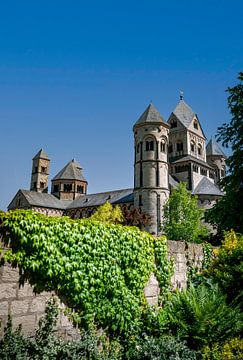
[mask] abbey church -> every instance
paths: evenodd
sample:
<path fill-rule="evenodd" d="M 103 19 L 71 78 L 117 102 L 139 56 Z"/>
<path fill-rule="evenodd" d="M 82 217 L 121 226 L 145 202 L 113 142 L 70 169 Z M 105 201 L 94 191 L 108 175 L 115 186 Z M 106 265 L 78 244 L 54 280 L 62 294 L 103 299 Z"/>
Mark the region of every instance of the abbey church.
<path fill-rule="evenodd" d="M 49 216 L 69 216 L 73 218 L 85 218 L 94 213 L 98 207 L 108 201 L 113 204 L 119 204 L 124 209 L 141 208 L 142 212 L 150 215 L 151 221 L 146 230 L 153 234 L 157 235 L 160 231 L 163 208 L 172 190 L 181 181 L 186 182 L 189 189 L 198 197 L 199 205 L 209 207 L 223 195 L 218 186 L 220 179 L 225 176 L 225 163 L 226 157 L 216 142 L 211 139 L 206 146 L 206 138 L 197 115 L 185 101 L 181 95 L 180 100 L 167 122 L 163 118 L 152 103 L 147 108 L 133 126 L 134 140 L 134 188 L 93 194 L 88 193 L 88 184 L 83 175 L 82 169 L 78 162 L 72 160 L 52 179 L 51 192 L 48 194 L 48 177 L 50 165 L 50 158 L 42 148 L 33 158 L 30 190 L 19 190 L 9 205 L 8 210 L 19 208 L 24 209 L 32 209 Z"/>

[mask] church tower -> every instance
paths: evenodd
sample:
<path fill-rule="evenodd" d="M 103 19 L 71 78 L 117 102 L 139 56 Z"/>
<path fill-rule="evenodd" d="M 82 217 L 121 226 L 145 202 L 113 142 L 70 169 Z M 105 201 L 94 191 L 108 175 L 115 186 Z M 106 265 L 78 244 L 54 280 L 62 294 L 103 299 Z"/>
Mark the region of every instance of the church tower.
<path fill-rule="evenodd" d="M 169 180 L 168 157 L 168 139 L 170 126 L 165 122 L 160 114 L 152 103 L 151 103 L 144 112 L 135 124 L 133 128 L 134 136 L 135 153 L 134 166 L 134 203 L 135 207 L 140 207 L 144 213 L 150 215 L 151 219 L 150 223 L 146 230 L 154 235 L 158 235 L 160 232 L 161 223 L 163 212 L 163 207 L 169 196 Z"/>
<path fill-rule="evenodd" d="M 206 150 L 207 161 L 215 170 L 215 181 L 218 185 L 221 180 L 221 179 L 225 177 L 226 171 L 226 166 L 225 161 L 227 158 L 223 151 L 221 149 L 217 142 L 213 139 L 211 139 L 207 145 Z"/>
<path fill-rule="evenodd" d="M 33 161 L 32 166 L 32 171 L 30 189 L 32 191 L 44 193 L 48 193 L 48 180 L 50 161 L 49 157 L 43 149 L 41 149 L 35 156 L 32 160 Z"/>

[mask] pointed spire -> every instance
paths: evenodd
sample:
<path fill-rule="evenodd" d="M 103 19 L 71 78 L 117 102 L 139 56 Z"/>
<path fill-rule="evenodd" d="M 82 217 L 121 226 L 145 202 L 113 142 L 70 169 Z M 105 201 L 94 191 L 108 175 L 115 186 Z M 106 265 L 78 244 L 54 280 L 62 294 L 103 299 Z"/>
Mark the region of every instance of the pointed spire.
<path fill-rule="evenodd" d="M 216 140 L 211 137 L 211 139 L 207 145 L 206 148 L 206 152 L 207 156 L 213 155 L 214 156 L 221 156 L 227 159 L 227 157 L 221 149 L 219 145 L 216 141 Z"/>
<path fill-rule="evenodd" d="M 149 105 L 137 121 L 134 126 L 145 123 L 163 123 L 167 125 L 158 110 L 157 110 L 152 102 L 152 100 Z"/>
<path fill-rule="evenodd" d="M 32 160 L 37 159 L 41 159 L 39 158 L 43 159 L 50 160 L 49 157 L 45 151 L 41 148 L 37 154 L 36 154 Z"/>
<path fill-rule="evenodd" d="M 51 180 L 56 180 L 64 179 L 69 180 L 79 180 L 86 181 L 82 173 L 82 168 L 80 164 L 74 159 L 67 163 L 62 170 Z"/>

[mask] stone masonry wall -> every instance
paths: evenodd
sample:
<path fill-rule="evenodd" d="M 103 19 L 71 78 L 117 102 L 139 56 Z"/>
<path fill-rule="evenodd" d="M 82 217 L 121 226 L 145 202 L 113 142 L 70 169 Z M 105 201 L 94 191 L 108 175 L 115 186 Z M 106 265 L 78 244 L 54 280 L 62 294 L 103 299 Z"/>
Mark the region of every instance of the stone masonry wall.
<path fill-rule="evenodd" d="M 6 325 L 8 317 L 11 313 L 14 329 L 21 323 L 24 335 L 31 335 L 37 327 L 40 317 L 43 315 L 47 301 L 53 294 L 46 292 L 35 295 L 32 288 L 29 284 L 25 284 L 24 287 L 19 287 L 19 276 L 18 269 L 13 268 L 8 264 L 3 265 L 0 269 L 0 338 L 3 334 L 3 330 Z M 174 288 L 184 289 L 187 284 L 187 273 L 190 265 L 199 268 L 202 266 L 203 254 L 203 246 L 196 244 L 192 244 L 176 241 L 168 241 L 169 257 L 174 259 L 174 273 L 172 277 L 172 283 Z M 60 314 L 58 322 L 58 334 L 65 338 L 78 338 L 78 330 L 74 328 L 67 318 L 64 314 L 64 305 L 60 303 Z M 158 281 L 152 273 L 144 292 L 149 304 L 154 305 L 158 304 L 159 286 Z"/>

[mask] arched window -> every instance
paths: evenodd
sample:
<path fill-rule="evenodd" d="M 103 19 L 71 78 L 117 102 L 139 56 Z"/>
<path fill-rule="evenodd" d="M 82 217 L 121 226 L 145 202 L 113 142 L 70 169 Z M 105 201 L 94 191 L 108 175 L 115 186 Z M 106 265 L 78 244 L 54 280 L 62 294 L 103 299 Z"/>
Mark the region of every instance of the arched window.
<path fill-rule="evenodd" d="M 152 140 L 147 140 L 146 143 L 146 151 L 154 151 L 154 141 Z"/>
<path fill-rule="evenodd" d="M 160 151 L 165 153 L 166 151 L 166 144 L 165 140 L 162 140 L 160 144 Z"/>
<path fill-rule="evenodd" d="M 202 146 L 200 143 L 198 146 L 198 155 L 202 155 Z"/>
<path fill-rule="evenodd" d="M 64 192 L 71 192 L 72 190 L 72 184 L 64 184 Z"/>
<path fill-rule="evenodd" d="M 177 151 L 183 151 L 183 142 L 182 141 L 178 141 L 177 144 Z"/>
<path fill-rule="evenodd" d="M 198 129 L 198 123 L 195 119 L 193 124 L 195 129 Z"/>
<path fill-rule="evenodd" d="M 192 140 L 191 145 L 191 151 L 194 152 L 195 152 L 195 144 Z"/>

